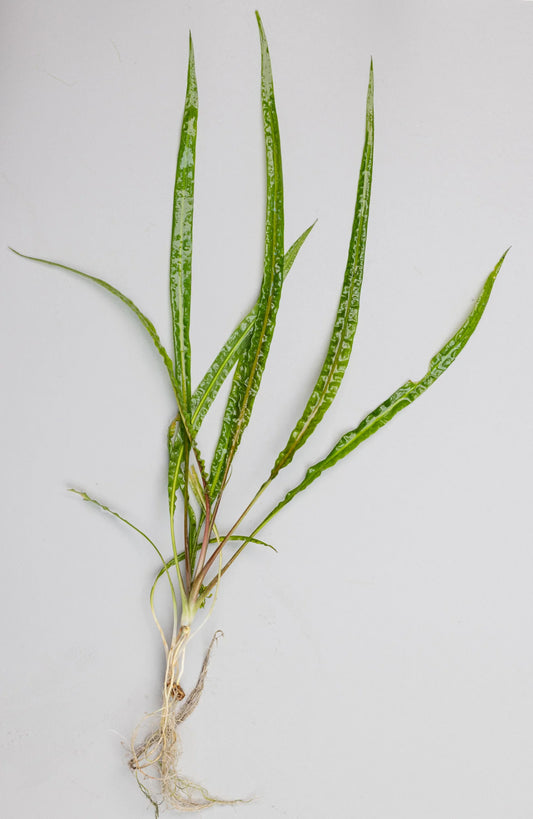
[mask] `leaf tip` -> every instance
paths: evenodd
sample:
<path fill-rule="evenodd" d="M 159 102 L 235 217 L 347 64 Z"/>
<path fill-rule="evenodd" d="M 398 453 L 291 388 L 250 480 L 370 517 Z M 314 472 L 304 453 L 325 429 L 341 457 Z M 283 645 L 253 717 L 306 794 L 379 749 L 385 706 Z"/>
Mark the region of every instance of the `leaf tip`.
<path fill-rule="evenodd" d="M 373 59 L 371 56 L 369 73 L 368 92 L 368 103 L 370 106 L 373 102 L 374 82 L 374 74 Z"/>
<path fill-rule="evenodd" d="M 498 261 L 494 270 L 493 273 L 494 278 L 497 276 L 500 270 L 507 255 L 511 249 L 512 246 L 509 246 L 504 252 Z"/>
<path fill-rule="evenodd" d="M 258 10 L 256 10 L 255 13 L 256 18 L 259 29 L 260 36 L 261 40 L 265 46 L 266 48 L 266 35 L 265 33 L 263 24 L 262 19 Z"/>
<path fill-rule="evenodd" d="M 79 496 L 84 500 L 88 500 L 88 498 L 87 493 L 81 490 L 78 490 L 74 488 L 70 487 L 67 491 L 71 492 Z"/>

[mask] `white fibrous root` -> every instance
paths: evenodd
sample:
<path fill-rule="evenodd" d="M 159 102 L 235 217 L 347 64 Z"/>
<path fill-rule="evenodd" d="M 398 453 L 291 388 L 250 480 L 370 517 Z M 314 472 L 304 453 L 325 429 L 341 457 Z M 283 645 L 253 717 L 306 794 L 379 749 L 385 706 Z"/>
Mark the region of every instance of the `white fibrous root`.
<path fill-rule="evenodd" d="M 179 736 L 179 727 L 195 710 L 201 698 L 208 669 L 212 650 L 217 639 L 223 632 L 216 631 L 207 650 L 197 682 L 191 691 L 186 697 L 180 683 L 183 672 L 186 648 L 191 635 L 189 626 L 182 626 L 168 650 L 162 708 L 144 719 L 158 718 L 157 726 L 141 744 L 137 743 L 138 729 L 134 734 L 131 741 L 129 766 L 135 774 L 140 788 L 152 804 L 158 818 L 160 805 L 182 812 L 193 812 L 203 810 L 216 804 L 234 804 L 243 800 L 223 800 L 210 795 L 204 787 L 183 776 L 178 770 L 181 753 L 181 744 Z"/>

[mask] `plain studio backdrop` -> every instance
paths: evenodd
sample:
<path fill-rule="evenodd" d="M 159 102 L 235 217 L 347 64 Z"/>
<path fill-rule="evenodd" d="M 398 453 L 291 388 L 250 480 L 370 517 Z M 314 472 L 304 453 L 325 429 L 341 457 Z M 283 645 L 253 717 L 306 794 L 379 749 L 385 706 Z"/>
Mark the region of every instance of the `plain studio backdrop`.
<path fill-rule="evenodd" d="M 531 537 L 533 225 L 533 3 L 516 0 L 263 0 L 260 10 L 270 44 L 284 161 L 287 247 L 311 221 L 319 219 L 287 281 L 263 388 L 234 466 L 224 521 L 227 526 L 265 477 L 301 411 L 324 355 L 344 270 L 364 131 L 364 107 L 370 57 L 374 57 L 376 122 L 375 169 L 361 314 L 351 367 L 321 427 L 264 500 L 265 512 L 336 440 L 408 378 L 420 378 L 432 356 L 464 319 L 489 271 L 507 247 L 512 246 L 479 327 L 457 362 L 425 395 L 286 508 L 263 533 L 279 553 L 251 545 L 225 578 L 213 613 L 191 647 L 184 687 L 191 687 L 214 629 L 222 629 L 201 705 L 184 730 L 183 770 L 221 797 L 252 799 L 246 805 L 213 808 L 210 816 L 305 819 L 530 819 L 533 815 L 533 546 Z M 196 384 L 233 326 L 253 302 L 260 283 L 265 189 L 255 5 L 247 0 L 4 0 L 2 14 L 1 306 L 2 404 L 2 660 L 0 764 L 3 816 L 21 819 L 141 819 L 151 813 L 127 767 L 124 746 L 142 715 L 157 708 L 164 659 L 147 600 L 158 559 L 134 532 L 65 491 L 81 487 L 132 519 L 168 551 L 164 439 L 174 406 L 162 364 L 135 318 L 109 294 L 73 276 L 17 258 L 6 247 L 63 262 L 111 281 L 140 305 L 170 344 L 167 271 L 173 178 L 185 88 L 189 28 L 193 33 L 200 96 L 192 312 L 193 373 Z M 218 400 L 199 442 L 211 452 L 224 403 Z M 165 622 L 167 601 L 163 592 L 157 602 Z"/>

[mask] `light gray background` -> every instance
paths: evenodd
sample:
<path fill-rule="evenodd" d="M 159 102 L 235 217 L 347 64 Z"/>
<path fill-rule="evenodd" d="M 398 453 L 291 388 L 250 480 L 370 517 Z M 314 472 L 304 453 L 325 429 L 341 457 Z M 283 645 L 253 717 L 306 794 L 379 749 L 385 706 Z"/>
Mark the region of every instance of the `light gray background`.
<path fill-rule="evenodd" d="M 532 386 L 533 3 L 507 0 L 444 2 L 376 0 L 263 0 L 260 8 L 270 42 L 283 147 L 287 244 L 317 217 L 319 221 L 288 281 L 264 388 L 235 466 L 226 523 L 260 483 L 298 416 L 322 356 L 342 280 L 363 136 L 365 91 L 370 54 L 377 74 L 375 174 L 362 311 L 353 362 L 334 408 L 268 500 L 273 503 L 337 438 L 405 380 L 421 376 L 430 357 L 463 319 L 489 270 L 508 245 L 513 245 L 477 333 L 457 363 L 426 395 L 285 510 L 265 532 L 280 553 L 250 548 L 224 582 L 212 617 L 191 648 L 186 683 L 190 686 L 214 628 L 223 629 L 201 707 L 185 730 L 184 770 L 222 796 L 255 797 L 248 806 L 212 809 L 211 816 L 391 819 L 528 819 L 533 815 L 533 553 L 531 531 Z M 150 815 L 125 764 L 122 744 L 144 712 L 157 708 L 163 657 L 146 598 L 157 561 L 135 534 L 64 491 L 78 485 L 114 505 L 166 545 L 165 429 L 173 410 L 164 370 L 134 318 L 110 296 L 81 281 L 2 253 L 2 615 L 1 760 L 2 814 L 7 817 L 130 819 Z M 200 96 L 194 274 L 193 344 L 196 381 L 256 293 L 260 274 L 264 185 L 255 2 L 4 0 L 2 17 L 2 246 L 54 258 L 108 279 L 132 296 L 169 341 L 167 258 L 174 165 L 185 85 L 188 29 L 194 33 Z M 218 427 L 207 424 L 202 441 L 208 453 Z"/>

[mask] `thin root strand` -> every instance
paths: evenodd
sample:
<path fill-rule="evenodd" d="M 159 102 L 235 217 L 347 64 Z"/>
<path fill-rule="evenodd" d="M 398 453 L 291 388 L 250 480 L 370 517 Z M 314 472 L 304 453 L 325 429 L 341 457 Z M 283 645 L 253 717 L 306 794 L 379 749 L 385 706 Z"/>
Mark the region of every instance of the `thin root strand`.
<path fill-rule="evenodd" d="M 234 804 L 244 800 L 225 800 L 214 797 L 201 785 L 190 780 L 177 772 L 181 753 L 181 744 L 177 728 L 196 710 L 202 694 L 214 644 L 222 632 L 216 631 L 206 653 L 196 685 L 186 697 L 180 684 L 184 662 L 185 650 L 190 637 L 190 629 L 186 626 L 181 628 L 168 653 L 162 708 L 150 717 L 158 716 L 158 725 L 141 744 L 136 743 L 137 731 L 133 734 L 129 766 L 135 774 L 140 789 L 154 807 L 156 818 L 161 804 L 181 812 L 195 812 L 217 804 Z"/>

